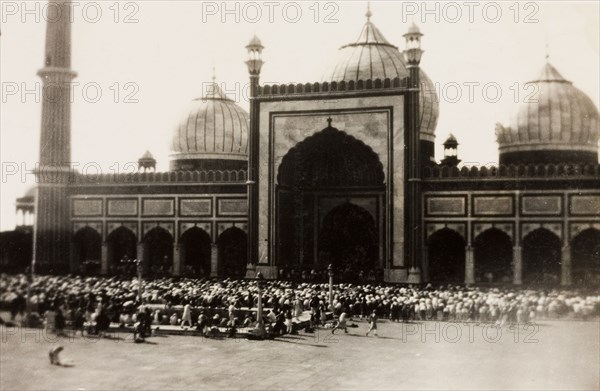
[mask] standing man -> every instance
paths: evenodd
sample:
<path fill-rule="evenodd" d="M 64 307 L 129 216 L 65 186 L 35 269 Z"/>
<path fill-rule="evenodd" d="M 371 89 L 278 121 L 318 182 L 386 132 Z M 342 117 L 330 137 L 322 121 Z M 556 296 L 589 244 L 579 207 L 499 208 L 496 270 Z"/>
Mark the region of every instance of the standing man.
<path fill-rule="evenodd" d="M 184 324 L 188 323 L 187 324 L 187 326 L 192 326 L 191 312 L 191 307 L 189 303 L 188 303 L 186 304 L 185 304 L 182 317 L 181 328 L 184 328 Z"/>
<path fill-rule="evenodd" d="M 367 332 L 366 331 L 366 336 L 368 336 L 371 331 L 374 331 L 375 336 L 378 336 L 377 331 L 377 322 L 378 318 L 376 312 L 376 310 L 373 310 L 373 311 L 369 318 L 370 326 Z"/>

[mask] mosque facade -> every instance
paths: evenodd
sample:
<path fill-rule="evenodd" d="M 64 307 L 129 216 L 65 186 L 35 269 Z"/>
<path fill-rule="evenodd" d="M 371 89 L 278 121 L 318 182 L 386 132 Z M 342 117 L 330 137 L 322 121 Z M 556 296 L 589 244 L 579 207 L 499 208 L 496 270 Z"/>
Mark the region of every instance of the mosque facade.
<path fill-rule="evenodd" d="M 593 102 L 547 62 L 536 80 L 530 81 L 539 91 L 538 100 L 517 107 L 515 124 L 496 126 L 500 164 L 496 167 L 460 167 L 457 138 L 445 140 L 443 161 L 435 160 L 434 145 L 439 106 L 433 83 L 421 68 L 421 33 L 415 24 L 408 28 L 404 51 L 387 40 L 371 20 L 370 12 L 357 40 L 340 47 L 338 63 L 319 82 L 285 85 L 260 85 L 263 45 L 256 36 L 247 45 L 251 98 L 249 114 L 223 93 L 217 82 L 200 97 L 191 102 L 189 110 L 173 130 L 169 172 L 155 172 L 156 162 L 149 152 L 139 159 L 139 173 L 85 176 L 70 169 L 70 89 L 63 90 L 63 100 L 43 100 L 40 165 L 36 190 L 19 200 L 17 208 L 33 225 L 33 257 L 36 271 L 119 274 L 126 259 L 140 259 L 146 273 L 181 276 L 255 276 L 258 271 L 270 279 L 334 267 L 337 276 L 405 283 L 597 284 L 600 280 L 600 167 L 598 163 L 599 113 Z M 59 82 L 66 86 L 76 75 L 70 65 L 70 34 L 68 23 L 48 22 L 45 65 L 39 73 L 44 83 Z"/>

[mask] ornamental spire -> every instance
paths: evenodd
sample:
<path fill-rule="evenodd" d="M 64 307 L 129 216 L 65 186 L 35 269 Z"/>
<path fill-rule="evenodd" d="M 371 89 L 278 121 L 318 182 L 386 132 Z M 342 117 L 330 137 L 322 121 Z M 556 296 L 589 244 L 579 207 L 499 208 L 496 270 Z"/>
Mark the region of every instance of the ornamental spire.
<path fill-rule="evenodd" d="M 372 15 L 372 14 L 370 6 L 370 1 L 368 1 L 367 4 L 367 11 L 365 15 L 367 17 L 367 21 L 370 21 L 370 19 Z"/>

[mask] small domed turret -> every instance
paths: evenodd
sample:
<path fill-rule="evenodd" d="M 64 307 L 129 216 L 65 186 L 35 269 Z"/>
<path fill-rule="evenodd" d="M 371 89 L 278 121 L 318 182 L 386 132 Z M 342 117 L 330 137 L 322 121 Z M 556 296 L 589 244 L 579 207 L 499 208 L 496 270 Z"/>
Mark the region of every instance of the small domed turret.
<path fill-rule="evenodd" d="M 156 160 L 151 153 L 147 150 L 143 155 L 143 156 L 138 159 L 138 171 L 143 172 L 154 172 L 156 169 Z"/>
<path fill-rule="evenodd" d="M 441 165 L 451 167 L 456 166 L 462 161 L 458 157 L 457 149 L 459 144 L 455 136 L 451 132 L 446 140 L 443 144 L 444 148 L 444 158 L 441 162 Z"/>

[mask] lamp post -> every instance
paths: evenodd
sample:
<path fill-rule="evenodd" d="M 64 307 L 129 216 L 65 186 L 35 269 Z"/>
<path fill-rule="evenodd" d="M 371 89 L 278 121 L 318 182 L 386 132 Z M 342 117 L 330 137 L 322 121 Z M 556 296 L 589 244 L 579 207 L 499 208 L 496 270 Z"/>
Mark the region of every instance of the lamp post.
<path fill-rule="evenodd" d="M 255 274 L 256 265 L 259 261 L 254 259 L 254 248 L 250 241 L 253 234 L 254 236 L 252 219 L 249 217 L 247 226 L 248 232 L 248 239 L 246 251 L 246 271 L 245 278 L 253 278 Z M 247 180 L 245 183 L 247 187 L 247 209 L 249 212 L 252 208 L 251 201 L 254 190 L 255 181 L 251 180 Z"/>
<path fill-rule="evenodd" d="M 143 287 L 142 274 L 143 268 L 142 263 L 140 259 L 136 259 L 134 262 L 136 263 L 137 274 L 138 278 L 138 301 L 141 305 L 142 303 L 142 291 Z"/>
<path fill-rule="evenodd" d="M 257 286 L 258 290 L 257 316 L 257 320 L 256 335 L 257 337 L 264 338 L 266 333 L 263 318 L 262 292 L 262 286 L 263 276 L 261 272 L 258 272 L 256 275 Z"/>
<path fill-rule="evenodd" d="M 26 311 L 27 315 L 31 315 L 33 303 L 32 302 L 32 285 L 34 281 L 35 269 L 35 259 L 32 259 L 31 265 L 30 265 L 29 269 L 30 269 L 28 274 L 27 272 L 27 286 Z M 29 316 L 28 317 L 27 321 L 28 319 L 29 321 Z"/>
<path fill-rule="evenodd" d="M 334 275 L 333 268 L 332 264 L 329 264 L 328 266 L 329 286 L 329 304 L 331 307 L 332 312 L 333 310 L 333 277 Z"/>

